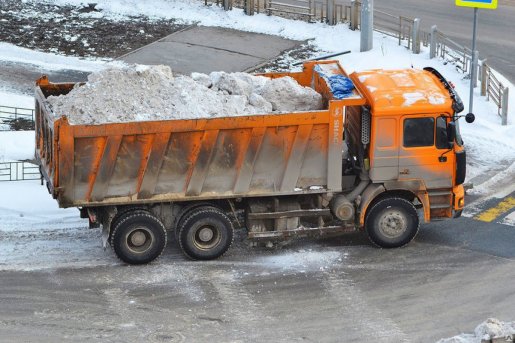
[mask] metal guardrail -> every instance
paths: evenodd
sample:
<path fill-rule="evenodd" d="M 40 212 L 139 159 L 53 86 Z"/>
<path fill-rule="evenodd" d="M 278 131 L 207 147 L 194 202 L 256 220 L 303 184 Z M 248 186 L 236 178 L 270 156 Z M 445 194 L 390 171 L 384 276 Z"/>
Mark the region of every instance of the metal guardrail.
<path fill-rule="evenodd" d="M 462 72 L 471 74 L 472 58 L 472 53 L 471 49 L 454 41 L 438 30 L 435 24 L 431 29 L 431 33 L 425 33 L 426 37 L 429 37 L 430 54 L 430 58 L 439 57 L 456 65 Z M 487 97 L 487 101 L 491 99 L 498 106 L 498 113 L 501 117 L 501 125 L 507 125 L 508 106 L 509 94 L 509 88 L 503 85 L 495 76 L 490 67 L 486 64 L 486 60 L 483 60 L 481 68 L 481 73 L 477 73 L 481 81 L 481 95 Z M 477 80 L 474 80 L 474 84 L 477 84 Z"/>
<path fill-rule="evenodd" d="M 486 63 L 486 61 L 483 61 L 481 67 L 481 95 L 486 96 L 488 100 L 492 99 L 493 102 L 497 105 L 498 109 L 498 113 L 501 118 L 502 125 L 507 125 L 508 106 L 509 92 L 509 88 L 504 86 L 497 78 L 494 74 L 491 69 Z"/>
<path fill-rule="evenodd" d="M 4 106 L 0 105 L 0 125 L 0 131 L 10 131 L 24 129 L 28 126 L 30 126 L 29 129 L 34 129 L 34 116 L 35 110 L 33 109 Z M 9 127 L 7 128 L 1 128 L 3 127 Z"/>
<path fill-rule="evenodd" d="M 14 161 L 12 162 L 0 162 L 0 182 L 5 181 L 11 181 L 34 180 L 41 180 L 41 184 L 43 180 L 39 170 L 39 166 L 29 162 L 19 161 Z"/>
<path fill-rule="evenodd" d="M 433 26 L 429 34 L 430 58 L 440 57 L 445 60 L 453 63 L 464 73 L 470 72 L 470 67 L 472 59 L 471 49 L 454 41 L 438 30 L 436 26 Z"/>

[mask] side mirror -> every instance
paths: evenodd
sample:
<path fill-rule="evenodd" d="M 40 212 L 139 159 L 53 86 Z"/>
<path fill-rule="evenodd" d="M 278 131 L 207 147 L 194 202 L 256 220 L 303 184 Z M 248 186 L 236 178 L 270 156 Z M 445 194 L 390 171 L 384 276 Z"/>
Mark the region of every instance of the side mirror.
<path fill-rule="evenodd" d="M 447 134 L 448 142 L 452 144 L 451 145 L 453 144 L 456 138 L 456 124 L 453 122 L 449 122 L 447 128 Z"/>
<path fill-rule="evenodd" d="M 468 123 L 473 123 L 475 120 L 475 115 L 473 113 L 469 113 L 465 115 L 465 121 Z"/>

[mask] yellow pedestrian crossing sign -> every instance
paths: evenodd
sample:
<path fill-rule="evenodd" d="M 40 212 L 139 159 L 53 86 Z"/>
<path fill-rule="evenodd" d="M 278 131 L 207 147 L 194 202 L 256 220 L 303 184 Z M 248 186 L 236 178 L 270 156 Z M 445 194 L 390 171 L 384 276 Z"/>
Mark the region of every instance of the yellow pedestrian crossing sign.
<path fill-rule="evenodd" d="M 498 0 L 456 0 L 456 6 L 469 7 L 479 8 L 492 9 L 496 9 L 497 7 Z"/>

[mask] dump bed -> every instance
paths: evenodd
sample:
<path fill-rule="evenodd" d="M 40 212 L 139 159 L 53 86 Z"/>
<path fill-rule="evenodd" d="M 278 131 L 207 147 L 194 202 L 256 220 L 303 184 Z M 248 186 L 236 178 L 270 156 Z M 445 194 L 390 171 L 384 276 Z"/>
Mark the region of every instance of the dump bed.
<path fill-rule="evenodd" d="M 302 192 L 340 191 L 341 183 L 344 108 L 348 105 L 364 104 L 365 100 L 357 91 L 346 99 L 335 99 L 326 75 L 346 74 L 335 61 L 306 62 L 302 72 L 263 74 L 269 77 L 291 76 L 304 86 L 310 86 L 323 95 L 326 105 L 325 110 L 318 111 L 180 120 L 146 121 L 92 125 L 70 125 L 65 113 L 54 113 L 46 99 L 50 95 L 67 94 L 75 84 L 54 84 L 40 78 L 36 92 L 36 155 L 50 192 L 62 207 L 181 201 L 204 199 L 298 194 Z"/>

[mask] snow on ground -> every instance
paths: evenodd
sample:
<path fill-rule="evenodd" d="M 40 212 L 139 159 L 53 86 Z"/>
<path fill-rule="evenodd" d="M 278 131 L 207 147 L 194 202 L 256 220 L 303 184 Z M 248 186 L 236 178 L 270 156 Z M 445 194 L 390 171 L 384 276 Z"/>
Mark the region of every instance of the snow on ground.
<path fill-rule="evenodd" d="M 0 42 L 0 61 L 7 62 L 17 62 L 35 65 L 46 70 L 56 70 L 69 69 L 81 71 L 95 71 L 102 70 L 108 62 L 107 60 L 93 59 L 87 59 L 42 52 L 19 47 L 11 44 Z M 109 64 L 121 65 L 121 62 L 109 62 Z"/>
<path fill-rule="evenodd" d="M 4 86 L 0 88 L 0 106 L 4 106 L 24 108 L 33 109 L 34 107 L 34 97 L 15 93 L 13 90 Z M 1 56 L 0 59 L 1 61 Z M 1 75 L 0 78 L 1 80 Z"/>
<path fill-rule="evenodd" d="M 0 163 L 21 160 L 29 160 L 34 158 L 34 150 L 35 138 L 34 131 L 5 131 L 0 133 Z"/>
<path fill-rule="evenodd" d="M 99 230 L 87 230 L 88 224 L 86 220 L 80 219 L 78 210 L 74 208 L 68 209 L 59 209 L 57 203 L 49 194 L 45 186 L 41 186 L 39 181 L 32 181 L 0 182 L 0 239 L 2 243 L 2 249 L 0 249 L 0 270 L 35 270 L 47 268 L 74 267 L 111 264 L 117 262 L 113 255 L 103 253 Z"/>

